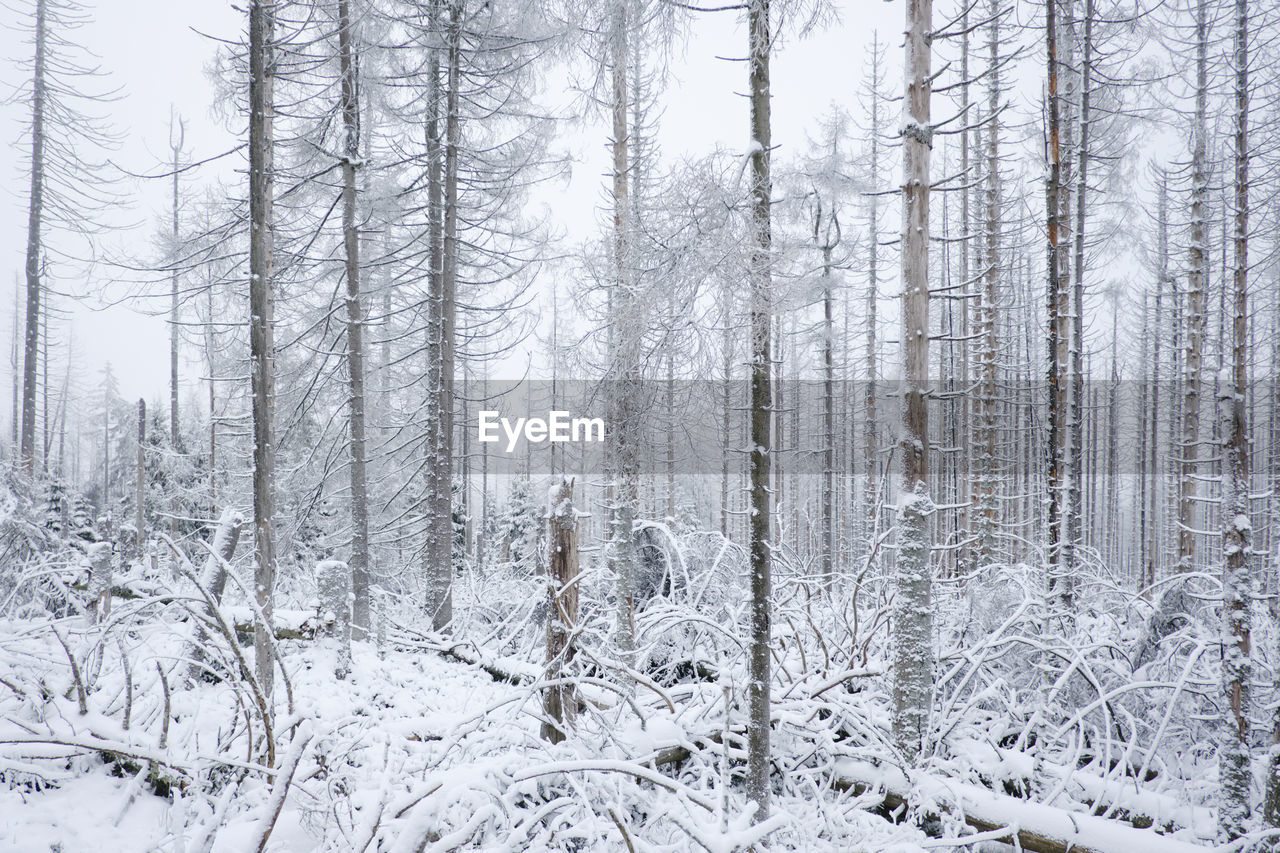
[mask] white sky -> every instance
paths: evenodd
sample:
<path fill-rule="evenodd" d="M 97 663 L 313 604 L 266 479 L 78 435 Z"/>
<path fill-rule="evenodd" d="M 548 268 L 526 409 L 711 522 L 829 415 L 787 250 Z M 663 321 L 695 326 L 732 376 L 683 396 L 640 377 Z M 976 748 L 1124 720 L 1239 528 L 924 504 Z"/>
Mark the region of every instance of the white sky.
<path fill-rule="evenodd" d="M 168 123 L 171 103 L 186 118 L 189 157 L 199 160 L 222 152 L 236 143 L 224 121 L 212 114 L 213 91 L 205 70 L 216 46 L 208 37 L 235 39 L 243 32 L 245 14 L 228 3 L 214 0 L 105 0 L 92 10 L 93 22 L 73 36 L 96 53 L 124 99 L 110 106 L 111 119 L 126 138 L 112 159 L 138 174 L 162 171 L 161 161 L 168 156 Z M 888 81 L 896 83 L 903 10 L 900 2 L 857 0 L 839 3 L 842 20 L 820 32 L 784 44 L 773 60 L 773 136 L 782 158 L 803 146 L 816 118 L 834 101 L 856 113 L 856 97 L 874 29 L 888 46 Z M 666 156 L 701 155 L 720 145 L 741 151 L 747 138 L 747 101 L 738 95 L 746 89 L 746 63 L 717 60 L 717 56 L 742 56 L 746 30 L 733 12 L 696 16 L 682 54 L 674 61 L 667 91 L 658 95 L 663 111 L 658 141 Z M 167 386 L 168 331 L 162 319 L 145 315 L 143 305 L 104 307 L 99 299 L 85 299 L 68 307 L 78 369 L 92 388 L 104 362 L 112 362 L 124 397 L 160 398 Z M 0 104 L 0 183 L 5 204 L 0 209 L 0 281 L 10 286 L 23 270 L 28 196 L 20 157 L 21 123 L 30 111 L 26 102 Z M 580 159 L 569 186 L 546 189 L 563 228 L 574 238 L 585 237 L 594 226 L 605 172 L 605 128 L 565 128 Z M 130 181 L 125 188 L 133 209 L 117 211 L 112 220 L 131 229 L 113 239 L 139 257 L 149 257 L 152 233 L 168 216 L 168 181 Z M 21 32 L 8 23 L 0 32 L 0 55 L 24 58 L 30 51 Z M 235 179 L 229 162 L 200 169 L 188 180 Z M 126 290 L 100 269 L 90 285 L 117 300 Z M 0 286 L 0 335 L 8 335 L 13 297 L 9 288 Z M 5 93 L 21 82 L 24 73 L 11 59 L 0 71 Z M 57 286 L 82 291 L 87 283 L 63 280 Z M 185 383 L 199 375 L 194 365 L 183 372 Z"/>

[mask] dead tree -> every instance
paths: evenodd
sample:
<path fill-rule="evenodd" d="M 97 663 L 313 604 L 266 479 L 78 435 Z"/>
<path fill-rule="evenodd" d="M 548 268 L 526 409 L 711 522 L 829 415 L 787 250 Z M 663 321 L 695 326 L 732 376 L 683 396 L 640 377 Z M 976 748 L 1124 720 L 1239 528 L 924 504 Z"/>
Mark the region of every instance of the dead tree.
<path fill-rule="evenodd" d="M 756 823 L 768 818 L 770 805 L 769 764 L 770 739 L 771 623 L 770 600 L 771 591 L 770 468 L 773 449 L 771 433 L 772 401 L 771 305 L 772 269 L 771 204 L 770 9 L 768 0 L 749 0 L 747 11 L 749 37 L 750 179 L 752 245 L 748 271 L 751 333 L 750 368 L 751 451 L 749 455 L 750 501 L 749 569 L 750 573 L 750 628 L 748 704 L 749 708 L 747 794 L 755 809 L 752 818 Z"/>
<path fill-rule="evenodd" d="M 212 597 L 215 604 L 219 602 L 225 590 L 227 579 L 227 567 L 236 550 L 244 518 L 239 511 L 228 507 L 223 512 L 214 533 L 200 581 L 202 586 Z M 206 647 L 209 635 L 203 623 L 198 623 L 195 639 L 188 654 L 190 661 L 189 678 L 193 680 L 202 677 L 206 670 Z"/>
<path fill-rule="evenodd" d="M 1251 762 L 1250 747 L 1250 634 L 1251 579 L 1249 561 L 1252 545 L 1252 528 L 1249 512 L 1250 477 L 1248 427 L 1245 400 L 1248 389 L 1249 316 L 1248 311 L 1248 217 L 1249 213 L 1248 138 L 1248 9 L 1246 0 L 1236 0 L 1234 51 L 1235 88 L 1234 169 L 1234 216 L 1231 329 L 1232 351 L 1229 381 L 1221 381 L 1218 402 L 1222 443 L 1222 487 L 1221 510 L 1224 558 L 1221 638 L 1223 645 L 1222 681 L 1228 709 L 1219 757 L 1220 798 L 1219 803 L 1219 836 L 1226 841 L 1234 841 L 1250 829 Z M 1268 774 L 1268 794 L 1274 777 L 1274 770 Z"/>
<path fill-rule="evenodd" d="M 573 638 L 578 616 L 578 567 L 577 516 L 573 501 L 573 478 L 565 478 L 552 494 L 548 514 L 547 545 L 549 558 L 545 677 L 548 684 L 543 693 L 544 717 L 541 728 L 541 737 L 553 743 L 562 742 L 573 725 L 578 701 L 573 684 L 567 680 L 567 669 L 574 656 Z"/>
<path fill-rule="evenodd" d="M 145 496 L 146 492 L 145 458 L 146 405 L 144 399 L 139 398 L 137 408 L 137 418 L 136 476 L 135 493 L 135 526 L 133 550 L 137 557 L 141 558 L 143 549 L 145 520 L 144 515 Z"/>
<path fill-rule="evenodd" d="M 1207 55 L 1209 30 L 1207 0 L 1199 0 L 1197 7 L 1196 38 L 1196 86 L 1191 169 L 1191 240 L 1189 249 L 1185 347 L 1184 354 L 1181 466 L 1179 482 L 1178 523 L 1178 571 L 1189 572 L 1193 567 L 1196 540 L 1197 463 L 1200 428 L 1200 391 L 1206 318 L 1206 299 L 1208 268 L 1206 219 L 1208 190 L 1207 154 L 1207 106 L 1208 72 Z"/>
<path fill-rule="evenodd" d="M 365 419 L 366 403 L 365 382 L 364 313 L 361 297 L 360 233 L 357 223 L 357 200 L 356 169 L 359 164 L 360 128 L 356 62 L 350 0 L 338 0 L 337 11 L 339 66 L 341 70 L 340 98 L 344 138 L 342 165 L 343 234 L 345 254 L 346 304 L 346 363 L 348 375 L 348 396 L 350 509 L 352 526 L 350 560 L 351 584 L 354 602 L 351 620 L 356 639 L 364 639 L 370 628 L 369 562 L 369 532 Z"/>
<path fill-rule="evenodd" d="M 273 282 L 273 115 L 274 111 L 273 4 L 272 0 L 249 0 L 249 91 L 250 321 L 250 341 L 253 437 L 253 506 L 256 561 L 255 591 L 262 618 L 255 620 L 255 650 L 257 677 L 266 698 L 271 696 L 274 676 L 272 618 L 275 580 L 275 560 L 273 518 L 274 447 L 273 414 L 274 397 Z"/>
<path fill-rule="evenodd" d="M 336 642 L 335 675 L 338 679 L 345 679 L 351 672 L 352 608 L 352 572 L 347 563 L 337 560 L 325 560 L 316 565 L 316 576 L 319 599 L 327 634 Z"/>
<path fill-rule="evenodd" d="M 927 401 L 929 378 L 929 229 L 932 74 L 931 70 L 932 0 L 908 0 L 906 7 L 906 63 L 905 86 L 906 113 L 901 134 L 904 173 L 901 238 L 901 343 L 903 363 L 903 396 L 902 479 L 898 502 L 896 589 L 893 614 L 892 663 L 894 676 L 892 730 L 894 742 L 906 761 L 915 762 L 925 746 L 931 712 L 933 675 L 930 517 L 934 512 L 928 489 L 929 434 Z"/>

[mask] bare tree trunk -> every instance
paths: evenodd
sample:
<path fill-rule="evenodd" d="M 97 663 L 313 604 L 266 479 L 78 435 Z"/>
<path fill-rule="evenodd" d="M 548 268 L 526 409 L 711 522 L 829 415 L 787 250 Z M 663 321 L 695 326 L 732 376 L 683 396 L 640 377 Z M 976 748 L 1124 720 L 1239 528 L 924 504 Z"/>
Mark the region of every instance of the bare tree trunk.
<path fill-rule="evenodd" d="M 1156 566 L 1160 558 L 1162 538 L 1158 534 L 1161 528 L 1162 507 L 1160 495 L 1163 478 L 1159 464 L 1160 426 L 1161 343 L 1163 338 L 1162 317 L 1162 298 L 1168 278 L 1167 203 L 1167 180 L 1162 172 L 1157 205 L 1157 252 L 1159 265 L 1154 303 L 1153 332 L 1152 394 L 1150 438 L 1149 473 L 1151 478 L 1151 501 L 1150 510 L 1151 522 L 1150 544 L 1144 569 L 1146 577 L 1143 587 L 1151 590 L 1156 580 Z M 1145 524 L 1142 535 L 1147 536 Z"/>
<path fill-rule="evenodd" d="M 454 362 L 453 321 L 453 297 L 457 267 L 457 196 L 458 88 L 460 81 L 462 0 L 449 0 L 447 22 L 441 20 L 441 3 L 437 0 L 431 3 L 429 28 L 443 36 L 443 44 L 434 43 L 429 64 L 429 115 L 427 126 L 431 266 L 430 281 L 431 314 L 428 350 L 428 406 L 430 413 L 426 439 L 428 457 L 425 507 L 427 542 L 424 552 L 428 607 L 435 630 L 446 630 L 452 621 L 453 532 L 452 519 L 453 366 Z M 445 84 L 441 93 L 439 55 L 442 49 L 445 56 Z M 439 126 L 443 117 L 443 135 Z"/>
<path fill-rule="evenodd" d="M 614 374 L 610 395 L 614 426 L 613 458 L 614 470 L 613 523 L 610 552 L 616 577 L 617 595 L 616 633 L 620 652 L 624 661 L 630 662 L 634 649 L 635 562 L 632 536 L 639 503 L 639 452 L 636 420 L 638 415 L 633 408 L 638 358 L 636 304 L 631 271 L 629 156 L 628 97 L 629 18 L 627 0 L 614 0 L 610 23 L 612 150 L 613 240 L 614 292 L 611 304 L 615 339 L 612 368 Z"/>
<path fill-rule="evenodd" d="M 772 268 L 771 201 L 770 0 L 749 0 L 748 7 L 752 247 L 749 271 L 751 342 L 750 538 L 749 545 L 750 589 L 749 704 L 747 795 L 755 810 L 751 820 L 761 822 L 770 815 L 769 758 L 770 745 L 771 631 L 771 584 L 770 469 L 773 447 L 771 434 L 772 400 L 771 306 Z"/>
<path fill-rule="evenodd" d="M 545 679 L 551 684 L 543 693 L 544 718 L 540 736 L 554 744 L 564 740 L 575 719 L 578 699 L 572 683 L 564 683 L 567 665 L 575 655 L 571 641 L 578 619 L 578 567 L 577 514 L 573 502 L 573 479 L 567 478 L 562 480 L 552 496 L 548 514 L 548 612 L 547 619 Z"/>
<path fill-rule="evenodd" d="M 180 235 L 179 177 L 180 159 L 185 137 L 185 123 L 177 119 L 177 134 L 175 138 L 175 121 L 171 116 L 170 129 L 170 144 L 172 155 L 172 228 L 173 266 L 171 272 L 170 305 L 170 411 L 171 445 L 176 452 L 181 448 L 179 409 L 179 338 L 180 300 L 179 277 L 177 263 Z"/>
<path fill-rule="evenodd" d="M 1046 7 L 1046 26 L 1048 125 L 1048 178 L 1046 182 L 1046 202 L 1048 253 L 1047 261 L 1048 351 L 1048 389 L 1049 401 L 1047 451 L 1047 528 L 1048 584 L 1050 591 L 1058 591 L 1064 570 L 1063 549 L 1063 454 L 1065 433 L 1066 397 L 1062 381 L 1064 362 L 1063 346 L 1066 335 L 1064 292 L 1061 280 L 1062 261 L 1059 229 L 1061 216 L 1061 179 L 1060 112 L 1058 88 L 1059 68 L 1057 37 L 1057 0 L 1048 0 Z"/>
<path fill-rule="evenodd" d="M 879 230 L 879 215 L 878 194 L 873 191 L 869 198 L 868 289 L 866 308 L 866 385 L 864 421 L 864 514 L 866 529 L 863 538 L 870 554 L 870 541 L 878 527 L 880 473 L 878 463 L 877 366 Z M 878 184 L 880 167 L 879 148 L 880 119 L 879 112 L 879 55 L 878 34 L 873 36 L 873 65 L 871 76 L 870 171 L 874 191 Z"/>
<path fill-rule="evenodd" d="M 721 402 L 721 437 L 724 450 L 721 455 L 720 520 L 720 535 L 726 539 L 730 537 L 729 519 L 730 515 L 730 451 L 733 419 L 732 389 L 733 355 L 734 351 L 731 318 L 733 311 L 732 288 L 723 286 L 723 299 L 722 371 Z"/>
<path fill-rule="evenodd" d="M 346 287 L 349 442 L 350 507 L 352 526 L 350 560 L 352 603 L 351 626 L 355 639 L 365 639 L 370 628 L 369 535 L 365 414 L 366 409 L 364 331 L 364 314 L 361 292 L 360 234 L 357 222 L 356 168 L 359 162 L 360 128 L 356 62 L 350 0 L 338 0 L 337 9 L 339 64 L 341 69 L 341 108 L 345 138 L 342 164 L 343 184 L 343 225 Z"/>
<path fill-rule="evenodd" d="M 32 96 L 31 163 L 28 228 L 25 265 L 27 290 L 23 382 L 23 402 L 21 436 L 21 455 L 28 477 L 35 474 L 35 433 L 37 382 L 37 368 L 39 355 L 42 285 L 42 228 L 44 183 L 44 129 L 46 96 L 47 0 L 36 0 L 36 17 L 34 34 L 35 50 Z"/>
<path fill-rule="evenodd" d="M 15 273 L 14 288 L 14 300 L 11 354 L 12 386 L 12 446 L 15 452 L 20 449 L 20 426 L 22 417 L 20 392 L 21 382 L 20 362 L 21 358 L 21 339 L 20 326 L 22 318 L 21 291 L 22 286 L 19 278 Z"/>
<path fill-rule="evenodd" d="M 437 508 L 434 514 L 441 559 L 437 563 L 435 626 L 438 630 L 446 629 L 452 622 L 453 547 L 454 543 L 452 507 L 453 501 L 454 380 L 456 360 L 455 326 L 459 244 L 458 189 L 458 150 L 460 139 L 461 34 L 464 0 L 450 0 L 448 24 L 446 30 L 446 75 L 443 198 L 444 206 L 441 282 L 440 442 L 436 461 L 440 486 L 436 492 Z"/>
<path fill-rule="evenodd" d="M 242 514 L 229 506 L 223 512 L 214 533 L 201 577 L 201 584 L 217 604 L 221 600 L 227 580 L 227 566 L 237 547 L 243 521 Z M 189 676 L 193 680 L 201 677 L 205 669 L 206 647 L 208 635 L 203 624 L 198 623 L 195 640 L 186 656 L 191 660 Z"/>
<path fill-rule="evenodd" d="M 835 368 L 834 283 L 832 277 L 832 253 L 841 240 L 838 212 L 834 207 L 824 215 L 821 196 L 819 197 L 814 226 L 814 236 L 823 257 L 823 380 L 823 411 L 824 459 L 821 490 L 822 516 L 821 541 L 821 556 L 823 576 L 828 583 L 834 579 L 834 564 L 836 548 L 835 506 L 836 448 L 835 407 Z"/>
<path fill-rule="evenodd" d="M 208 385 L 209 435 L 209 474 L 210 508 L 216 510 L 218 496 L 217 485 L 217 436 L 215 360 L 215 341 L 213 333 L 212 321 L 214 313 L 212 287 L 206 292 L 209 322 L 206 326 L 205 339 L 207 365 L 209 370 Z"/>
<path fill-rule="evenodd" d="M 135 512 L 135 533 L 133 547 L 133 553 L 141 559 L 145 534 L 144 508 L 146 491 L 145 462 L 146 408 L 145 400 L 140 398 L 137 405 L 137 426 Z"/>
<path fill-rule="evenodd" d="M 1148 417 L 1149 395 L 1155 383 L 1151 379 L 1156 373 L 1148 356 L 1150 351 L 1149 340 L 1152 336 L 1152 330 L 1149 295 L 1144 289 L 1142 307 L 1142 321 L 1139 346 L 1141 364 L 1138 418 L 1138 491 L 1137 532 L 1139 540 L 1138 549 L 1138 568 L 1136 574 L 1136 588 L 1140 595 L 1150 600 L 1150 587 L 1147 580 L 1150 538 L 1148 517 L 1150 501 L 1149 448 L 1156 440 L 1156 431 L 1149 428 L 1150 421 Z M 1116 441 L 1116 430 L 1112 429 L 1112 443 Z M 1117 370 L 1113 354 L 1113 371 Z M 1114 372 L 1112 377 L 1119 378 Z"/>
<path fill-rule="evenodd" d="M 1206 224 L 1208 184 L 1207 165 L 1207 77 L 1208 17 L 1207 0 L 1199 0 L 1197 7 L 1197 38 L 1195 126 L 1191 167 L 1192 179 L 1191 241 L 1189 253 L 1187 328 L 1184 360 L 1181 465 L 1179 496 L 1178 571 L 1191 572 L 1194 562 L 1197 495 L 1197 462 L 1200 433 L 1200 389 L 1205 329 L 1206 291 L 1208 269 Z"/>
<path fill-rule="evenodd" d="M 430 36 L 427 78 L 425 138 L 427 166 L 428 268 L 427 335 L 424 372 L 426 391 L 425 408 L 424 450 L 427 458 L 425 468 L 425 491 L 422 502 L 425 542 L 423 550 L 423 583 L 426 595 L 425 607 L 434 627 L 442 623 L 441 614 L 445 592 L 441 587 L 442 574 L 438 564 L 447 561 L 439 536 L 441 527 L 436 520 L 440 505 L 439 493 L 446 489 L 440 457 L 442 446 L 443 414 L 443 232 L 444 228 L 443 183 L 442 92 L 440 81 L 440 55 L 445 49 L 442 37 L 441 0 L 428 2 L 425 27 Z"/>
<path fill-rule="evenodd" d="M 1218 399 L 1223 447 L 1221 511 L 1224 557 L 1222 626 L 1223 658 L 1222 680 L 1228 711 L 1219 758 L 1220 797 L 1219 808 L 1219 836 L 1225 841 L 1234 841 L 1250 829 L 1251 762 L 1250 747 L 1251 616 L 1252 578 L 1248 567 L 1253 542 L 1249 508 L 1249 431 L 1244 400 L 1248 391 L 1248 350 L 1249 342 L 1248 283 L 1249 148 L 1248 9 L 1246 0 L 1236 0 L 1233 63 L 1235 74 L 1234 183 L 1234 268 L 1232 272 L 1232 353 L 1230 382 L 1222 381 Z M 1268 794 L 1274 794 L 1275 764 L 1273 755 L 1267 776 Z"/>
<path fill-rule="evenodd" d="M 49 403 L 49 307 L 47 303 L 41 315 L 40 350 L 40 367 L 41 376 L 38 384 L 41 407 L 40 425 L 42 438 L 41 465 L 43 473 L 47 475 L 49 470 L 50 432 Z M 47 273 L 47 260 L 44 265 Z"/>
<path fill-rule="evenodd" d="M 255 650 L 257 677 L 265 696 L 272 695 L 274 679 L 272 621 L 275 578 L 275 558 L 273 520 L 274 441 L 273 422 L 274 393 L 273 290 L 273 74 L 273 0 L 249 0 L 249 59 L 250 297 L 250 344 L 254 441 L 253 500 L 256 557 L 255 592 L 262 619 L 255 619 Z"/>
<path fill-rule="evenodd" d="M 1070 70 L 1072 84 L 1079 82 L 1077 171 L 1074 199 L 1074 260 L 1072 264 L 1071 353 L 1071 495 L 1068 540 L 1073 554 L 1073 571 L 1075 550 L 1082 544 L 1084 504 L 1084 420 L 1085 416 L 1084 311 L 1085 226 L 1089 144 L 1090 98 L 1092 51 L 1091 47 L 1093 0 L 1085 0 L 1085 11 L 1080 68 Z M 1077 42 L 1074 13 L 1072 11 L 1066 35 L 1072 46 Z M 1072 49 L 1068 54 L 1067 62 L 1074 64 L 1075 55 Z M 1091 504 L 1091 511 L 1096 515 L 1096 506 Z"/>
<path fill-rule="evenodd" d="M 893 606 L 892 660 L 894 677 L 892 731 L 894 742 L 906 762 L 914 763 L 925 749 L 931 713 L 933 677 L 932 603 L 929 519 L 934 510 L 929 494 L 929 424 L 927 404 L 929 380 L 929 245 L 930 161 L 932 141 L 931 109 L 931 62 L 932 0 L 908 0 L 906 7 L 906 111 L 902 133 L 904 178 L 901 240 L 903 397 L 902 480 L 898 503 L 896 590 Z"/>
<path fill-rule="evenodd" d="M 980 568 L 993 562 L 998 519 L 998 495 L 1001 485 L 997 437 L 997 369 L 998 337 L 996 315 L 999 294 L 1001 241 L 1002 237 L 999 139 L 1000 135 L 1000 19 L 1003 14 L 999 0 L 992 0 L 988 7 L 988 65 L 985 73 L 987 85 L 987 107 L 986 126 L 987 142 L 984 190 L 985 216 L 985 249 L 983 285 L 980 295 L 978 320 L 980 376 L 977 446 L 980 462 L 976 478 L 978 522 L 975 529 L 977 566 Z"/>
<path fill-rule="evenodd" d="M 328 630 L 329 636 L 336 640 L 335 677 L 344 680 L 351 672 L 351 657 L 352 623 L 351 606 L 352 598 L 351 581 L 354 574 L 347 564 L 338 560 L 327 560 L 316 564 L 317 591 L 321 609 L 326 615 L 332 614 L 333 624 Z"/>

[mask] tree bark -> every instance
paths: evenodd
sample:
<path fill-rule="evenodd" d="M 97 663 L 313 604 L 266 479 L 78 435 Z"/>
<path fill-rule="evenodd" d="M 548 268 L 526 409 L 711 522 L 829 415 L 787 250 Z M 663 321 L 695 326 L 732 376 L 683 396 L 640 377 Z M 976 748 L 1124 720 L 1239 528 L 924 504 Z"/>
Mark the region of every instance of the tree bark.
<path fill-rule="evenodd" d="M 1061 204 L 1060 195 L 1061 181 L 1060 111 L 1058 90 L 1059 68 L 1057 37 L 1057 0 L 1048 0 L 1046 7 L 1046 43 L 1048 122 L 1048 177 L 1046 183 L 1047 251 L 1048 361 L 1047 512 L 1048 588 L 1070 601 L 1061 591 L 1063 569 L 1063 445 L 1065 436 L 1066 398 L 1062 380 L 1065 332 L 1060 234 Z"/>
<path fill-rule="evenodd" d="M 213 598 L 215 603 L 220 602 L 227 582 L 227 566 L 234 554 L 239 540 L 243 518 L 239 512 L 229 506 L 223 511 L 210 545 L 210 553 L 205 562 L 201 577 L 201 584 Z M 204 662 L 207 656 L 205 649 L 208 639 L 208 632 L 201 624 L 197 629 L 196 637 L 188 655 L 191 661 L 189 675 L 191 679 L 200 678 L 205 669 Z"/>
<path fill-rule="evenodd" d="M 1248 567 L 1253 538 L 1249 510 L 1249 430 L 1246 407 L 1249 334 L 1248 283 L 1249 148 L 1248 13 L 1246 0 L 1235 0 L 1234 62 L 1235 78 L 1234 179 L 1234 217 L 1231 322 L 1232 353 L 1230 378 L 1221 377 L 1219 397 L 1222 442 L 1222 520 L 1224 559 L 1222 624 L 1223 660 L 1222 680 L 1228 710 L 1219 762 L 1220 793 L 1219 834 L 1223 841 L 1234 841 L 1250 829 L 1251 763 L 1250 759 L 1251 603 L 1252 578 Z M 1268 794 L 1274 795 L 1275 767 L 1273 754 L 1267 777 Z"/>
<path fill-rule="evenodd" d="M 146 402 L 140 398 L 137 405 L 136 483 L 135 488 L 135 531 L 132 549 L 135 556 L 141 559 L 145 535 L 144 530 L 144 511 L 146 487 L 145 466 Z"/>
<path fill-rule="evenodd" d="M 749 708 L 747 795 L 755 810 L 751 820 L 761 822 L 770 815 L 769 756 L 770 746 L 771 628 L 771 555 L 769 482 L 772 448 L 771 429 L 772 406 L 771 301 L 771 213 L 770 0 L 750 0 L 748 6 L 749 52 L 750 146 L 752 242 L 749 273 L 751 338 L 750 360 L 751 426 L 750 479 L 751 499 L 749 554 L 750 587 Z"/>
<path fill-rule="evenodd" d="M 578 699 L 572 683 L 558 683 L 566 678 L 566 669 L 574 654 L 572 641 L 578 618 L 578 569 L 577 516 L 573 501 L 573 479 L 565 478 L 552 495 L 547 518 L 549 563 L 545 679 L 551 684 L 543 693 L 544 718 L 541 728 L 541 736 L 554 744 L 563 741 L 574 723 Z"/>
<path fill-rule="evenodd" d="M 614 378 L 610 391 L 614 441 L 612 445 L 614 476 L 610 554 L 616 579 L 617 592 L 616 635 L 622 660 L 630 663 L 634 650 L 634 606 L 636 578 L 633 530 L 639 507 L 638 413 L 633 405 L 638 391 L 639 335 L 636 296 L 632 281 L 631 258 L 630 142 L 627 107 L 629 100 L 627 66 L 629 55 L 629 27 L 628 0 L 614 0 L 610 18 L 611 132 L 613 219 L 613 295 L 610 305 L 614 328 L 612 369 Z"/>
<path fill-rule="evenodd" d="M 353 599 L 351 627 L 355 639 L 365 639 L 370 628 L 369 553 L 369 530 L 367 480 L 364 315 L 361 292 L 360 232 L 357 222 L 357 201 L 356 170 L 359 163 L 360 120 L 354 35 L 350 0 L 338 0 L 337 9 L 339 62 L 341 73 L 341 109 L 345 139 L 342 164 L 343 186 L 343 226 L 346 288 L 349 445 L 350 508 L 352 528 L 349 566 Z"/>
<path fill-rule="evenodd" d="M 44 131 L 46 90 L 47 16 L 47 0 L 36 0 L 36 17 L 34 34 L 35 50 L 32 96 L 31 163 L 28 227 L 25 264 L 27 294 L 26 303 L 23 381 L 23 402 L 21 432 L 21 457 L 28 476 L 35 474 L 35 432 L 37 385 L 37 371 L 39 356 L 42 286 L 42 228 L 44 185 Z"/>
<path fill-rule="evenodd" d="M 1209 30 L 1207 0 L 1199 0 L 1197 7 L 1196 97 L 1192 161 L 1191 242 L 1189 250 L 1187 325 L 1184 361 L 1181 466 L 1179 493 L 1178 571 L 1187 573 L 1193 569 L 1196 543 L 1197 463 L 1200 433 L 1200 394 L 1208 271 L 1206 226 L 1208 185 L 1207 162 L 1207 54 Z"/>
<path fill-rule="evenodd" d="M 983 282 L 980 294 L 978 323 L 980 376 L 976 442 L 980 460 L 976 480 L 978 498 L 975 553 L 978 568 L 988 565 L 993 561 L 998 519 L 998 493 L 1001 487 L 997 442 L 997 367 L 998 337 L 996 315 L 999 293 L 1001 241 L 1002 237 L 999 140 L 1001 83 L 1000 74 L 1000 19 L 1003 14 L 999 0 L 992 0 L 988 7 L 988 65 L 985 73 L 987 85 L 986 148 L 986 173 L 984 178 L 985 234 Z"/>
<path fill-rule="evenodd" d="M 170 365 L 170 417 L 171 443 L 174 451 L 181 449 L 179 395 L 179 350 L 180 284 L 177 264 L 180 234 L 179 178 L 180 159 L 185 133 L 185 125 L 178 119 L 178 137 L 174 138 L 174 122 L 171 117 L 170 130 L 170 143 L 172 154 L 172 238 L 173 254 L 170 287 Z"/>
<path fill-rule="evenodd" d="M 894 676 L 892 730 L 893 740 L 906 762 L 916 763 L 926 745 L 932 701 L 933 670 L 930 517 L 934 511 L 929 495 L 929 447 L 927 398 L 929 391 L 929 243 L 930 163 L 933 129 L 930 123 L 932 0 L 908 0 L 906 7 L 906 113 L 902 132 L 903 162 L 901 339 L 903 366 L 903 397 L 902 478 L 898 504 L 896 591 L 893 607 L 892 660 Z"/>
<path fill-rule="evenodd" d="M 272 624 L 275 572 L 273 479 L 275 455 L 273 424 L 274 391 L 273 288 L 273 105 L 273 0 L 249 0 L 249 126 L 250 232 L 250 341 L 253 427 L 254 433 L 253 507 L 256 557 L 255 592 L 262 619 L 256 620 L 254 641 L 257 677 L 266 698 L 272 695 L 274 678 Z"/>

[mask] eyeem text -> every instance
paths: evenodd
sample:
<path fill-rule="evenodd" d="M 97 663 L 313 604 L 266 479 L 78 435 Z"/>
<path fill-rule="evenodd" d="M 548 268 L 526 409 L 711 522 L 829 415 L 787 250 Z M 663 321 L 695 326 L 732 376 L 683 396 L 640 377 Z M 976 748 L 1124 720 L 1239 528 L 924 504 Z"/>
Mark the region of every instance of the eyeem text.
<path fill-rule="evenodd" d="M 496 411 L 481 410 L 478 414 L 477 432 L 479 441 L 486 443 L 498 442 L 503 435 L 506 439 L 506 453 L 512 453 L 521 437 L 531 443 L 560 442 L 603 442 L 605 434 L 604 421 L 600 418 L 572 417 L 570 412 L 561 410 L 549 410 L 547 419 L 536 417 L 511 419 L 503 417 Z"/>

